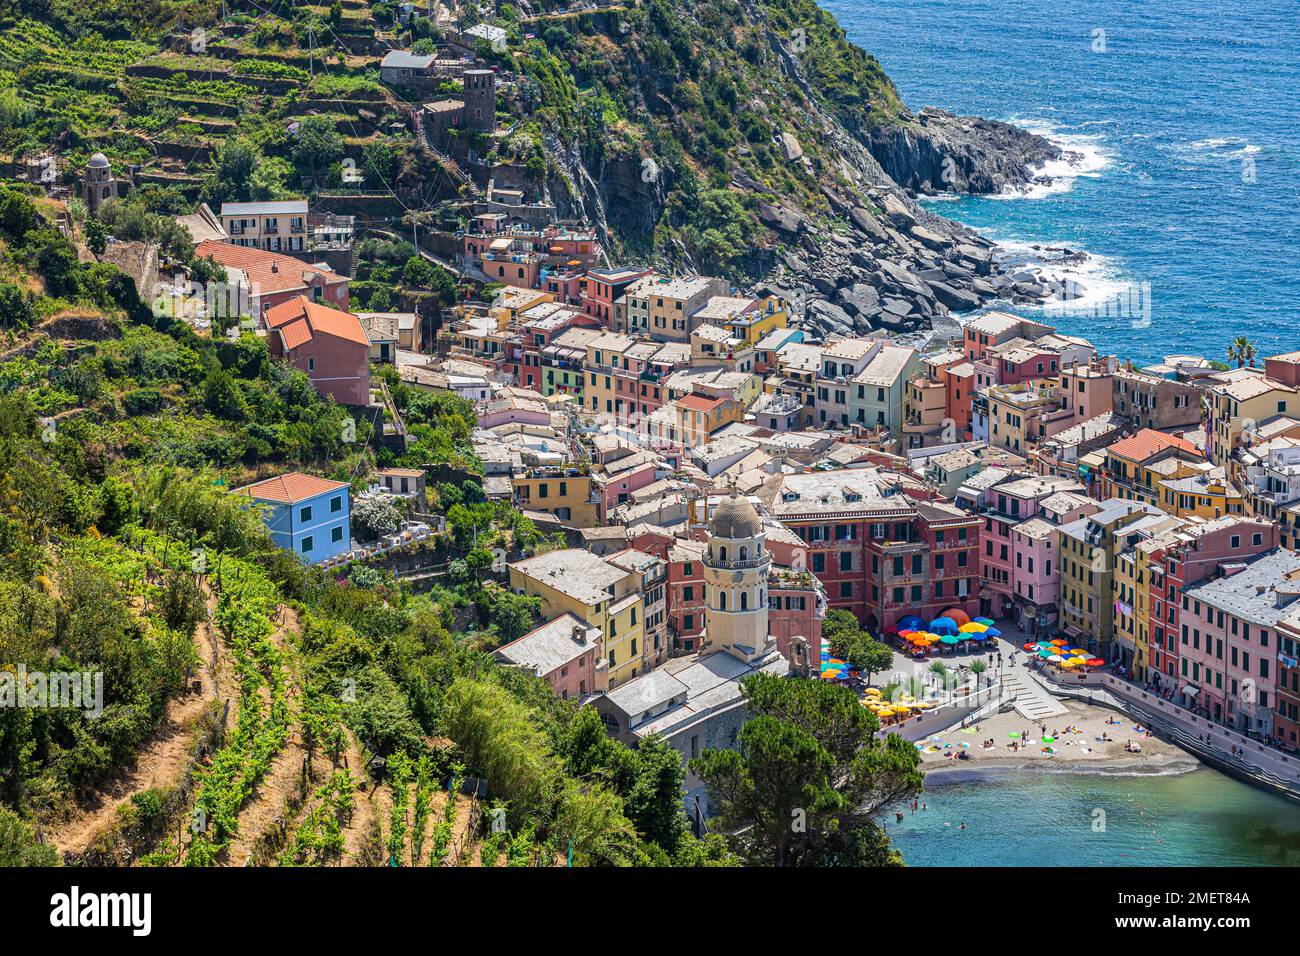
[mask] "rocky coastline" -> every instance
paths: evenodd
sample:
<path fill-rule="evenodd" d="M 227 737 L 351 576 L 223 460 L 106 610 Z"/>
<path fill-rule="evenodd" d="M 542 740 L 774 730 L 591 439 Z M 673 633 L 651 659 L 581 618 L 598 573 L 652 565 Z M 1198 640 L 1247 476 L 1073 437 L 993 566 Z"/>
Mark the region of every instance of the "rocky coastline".
<path fill-rule="evenodd" d="M 965 226 L 923 209 L 915 197 L 943 191 L 983 194 L 1030 186 L 1045 180 L 1037 170 L 1045 163 L 1070 156 L 1044 137 L 1004 123 L 928 109 L 917 116 L 915 123 L 873 131 L 856 157 L 867 169 L 856 198 L 825 190 L 843 224 L 830 232 L 815 231 L 799 214 L 770 205 L 760 206 L 760 217 L 790 243 L 758 290 L 787 296 L 810 339 L 883 332 L 905 338 L 947 338 L 959 325 L 953 316 L 999 302 L 1012 306 L 1070 300 L 1084 291 L 1003 254 L 996 245 Z M 1068 249 L 1043 249 L 1056 265 L 1077 265 L 1088 256 Z"/>

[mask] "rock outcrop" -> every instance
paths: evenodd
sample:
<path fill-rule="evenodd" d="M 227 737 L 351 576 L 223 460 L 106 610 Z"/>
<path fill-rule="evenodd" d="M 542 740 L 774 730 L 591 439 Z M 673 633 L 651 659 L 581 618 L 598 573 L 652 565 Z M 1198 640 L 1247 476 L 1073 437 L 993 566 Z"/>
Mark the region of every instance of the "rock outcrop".
<path fill-rule="evenodd" d="M 941 192 L 992 194 L 1051 181 L 1039 171 L 1044 164 L 1065 157 L 1065 152 L 1050 140 L 1010 124 L 978 117 L 960 116 L 941 109 L 926 108 L 912 122 L 886 126 L 871 131 L 868 142 L 873 156 L 896 183 L 913 193 L 930 194 Z"/>

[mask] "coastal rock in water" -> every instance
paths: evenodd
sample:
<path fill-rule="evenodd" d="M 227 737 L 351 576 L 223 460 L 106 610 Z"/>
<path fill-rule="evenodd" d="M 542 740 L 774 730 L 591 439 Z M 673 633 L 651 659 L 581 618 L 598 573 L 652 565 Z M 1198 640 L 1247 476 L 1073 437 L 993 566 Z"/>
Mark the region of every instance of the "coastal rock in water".
<path fill-rule="evenodd" d="M 912 121 L 873 130 L 869 146 L 874 157 L 897 184 L 914 193 L 959 192 L 977 194 L 993 194 L 1043 181 L 1034 170 L 1065 155 L 1060 147 L 1043 137 L 1007 123 L 977 117 L 959 116 L 945 110 L 926 108 Z"/>

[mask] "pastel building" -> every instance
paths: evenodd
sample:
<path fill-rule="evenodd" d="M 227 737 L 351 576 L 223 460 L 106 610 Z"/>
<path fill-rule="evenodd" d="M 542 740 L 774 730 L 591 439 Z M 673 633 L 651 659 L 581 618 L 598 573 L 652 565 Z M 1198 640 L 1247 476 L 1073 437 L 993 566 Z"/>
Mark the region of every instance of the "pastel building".
<path fill-rule="evenodd" d="M 294 554 L 307 563 L 320 563 L 348 551 L 351 545 L 350 518 L 350 490 L 348 484 L 299 473 L 289 473 L 235 489 L 231 493 L 249 496 L 257 504 L 267 506 L 262 517 L 277 546 Z"/>
<path fill-rule="evenodd" d="M 1212 719 L 1242 731 L 1250 731 L 1267 736 L 1272 733 L 1272 709 L 1276 692 L 1278 643 L 1277 624 L 1300 597 L 1300 554 L 1279 549 L 1258 557 L 1244 567 L 1224 567 L 1225 576 L 1186 589 L 1183 595 L 1179 680 L 1184 698 L 1195 702 L 1198 709 Z"/>

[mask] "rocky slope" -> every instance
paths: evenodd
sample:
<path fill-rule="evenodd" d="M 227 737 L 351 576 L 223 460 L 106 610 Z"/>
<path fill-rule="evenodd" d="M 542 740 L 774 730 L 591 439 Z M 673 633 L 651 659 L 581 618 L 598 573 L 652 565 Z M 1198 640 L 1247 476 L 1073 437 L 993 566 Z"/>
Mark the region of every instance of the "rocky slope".
<path fill-rule="evenodd" d="M 728 274 L 744 285 L 787 294 L 814 336 L 883 330 L 904 335 L 952 325 L 950 315 L 994 300 L 1035 301 L 1058 291 L 1026 272 L 1004 275 L 992 245 L 967 228 L 921 209 L 912 197 L 938 191 L 990 193 L 1040 182 L 1036 168 L 1063 155 L 1052 142 L 1007 124 L 930 109 L 913 116 L 902 103 L 875 59 L 848 42 L 835 20 L 808 0 L 723 0 L 703 6 L 679 0 L 647 0 L 614 16 L 573 18 L 539 35 L 546 51 L 573 81 L 574 103 L 555 103 L 554 67 L 534 58 L 516 64 L 544 84 L 541 110 L 548 191 L 562 211 L 600 224 L 617 256 L 652 259 L 662 267 Z M 584 97 L 605 103 L 597 134 L 581 125 Z M 530 12 L 545 10 L 545 0 L 531 0 Z"/>

